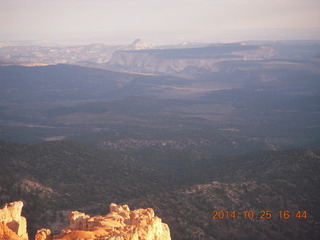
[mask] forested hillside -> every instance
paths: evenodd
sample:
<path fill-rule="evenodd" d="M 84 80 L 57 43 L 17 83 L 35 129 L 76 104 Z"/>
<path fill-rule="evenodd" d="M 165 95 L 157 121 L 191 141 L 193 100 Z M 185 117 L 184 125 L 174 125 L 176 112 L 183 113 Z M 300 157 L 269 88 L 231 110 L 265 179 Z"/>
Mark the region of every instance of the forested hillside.
<path fill-rule="evenodd" d="M 1 142 L 0 153 L 0 176 L 1 204 L 15 200 L 23 200 L 25 204 L 24 214 L 28 220 L 29 233 L 34 235 L 36 228 L 49 227 L 54 230 L 64 228 L 66 216 L 71 210 L 80 210 L 93 214 L 102 214 L 112 201 L 120 204 L 129 203 L 132 209 L 152 207 L 163 220 L 169 224 L 173 239 L 223 239 L 227 238 L 248 239 L 252 238 L 267 239 L 273 238 L 280 239 L 316 239 L 320 236 L 318 203 L 320 199 L 318 188 L 320 183 L 319 176 L 320 152 L 316 150 L 294 150 L 278 152 L 265 151 L 225 158 L 186 160 L 183 168 L 172 159 L 171 162 L 165 162 L 161 164 L 143 159 L 136 159 L 120 153 L 93 148 L 75 142 L 60 141 L 33 145 Z M 213 211 L 224 211 L 223 215 L 217 215 L 215 220 Z M 235 212 L 236 218 L 226 215 L 226 211 Z M 253 211 L 255 215 L 252 220 L 245 212 Z M 273 215 L 269 219 L 262 215 L 268 211 Z M 167 152 L 162 151 L 164 157 Z M 282 216 L 286 210 L 286 216 Z M 285 219 L 289 213 L 289 219 Z"/>

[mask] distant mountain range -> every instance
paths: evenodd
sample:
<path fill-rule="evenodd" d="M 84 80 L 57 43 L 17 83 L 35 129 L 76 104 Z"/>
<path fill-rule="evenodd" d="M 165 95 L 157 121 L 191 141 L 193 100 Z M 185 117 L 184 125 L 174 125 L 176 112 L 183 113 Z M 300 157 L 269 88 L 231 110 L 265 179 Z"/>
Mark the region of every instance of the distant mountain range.
<path fill-rule="evenodd" d="M 20 44 L 7 42 L 0 43 L 0 65 L 16 64 L 30 66 L 36 66 L 65 63 L 66 64 L 71 64 L 94 65 L 103 66 L 108 63 L 112 55 L 112 53 L 118 50 L 139 50 L 163 48 L 165 49 L 187 47 L 204 46 L 207 44 L 183 43 L 178 45 L 158 46 L 153 46 L 150 44 L 144 42 L 140 39 L 136 39 L 129 45 L 108 45 L 100 43 L 99 44 L 77 45 L 58 45 L 45 42 L 33 42 L 26 44 L 18 45 Z"/>
<path fill-rule="evenodd" d="M 21 46 L 5 44 L 0 48 L 0 65 L 14 64 L 32 66 L 37 66 L 64 63 L 67 64 L 77 64 L 91 66 L 97 66 L 105 68 L 115 68 L 119 70 L 148 73 L 190 73 L 190 68 L 204 70 L 217 71 L 220 62 L 238 61 L 275 60 L 297 60 L 318 59 L 320 55 L 320 41 L 252 41 L 228 44 L 209 44 L 186 42 L 177 45 L 155 46 L 144 42 L 140 39 L 136 39 L 132 44 L 127 46 L 121 45 L 115 45 L 93 44 L 77 46 L 37 45 L 31 45 Z"/>

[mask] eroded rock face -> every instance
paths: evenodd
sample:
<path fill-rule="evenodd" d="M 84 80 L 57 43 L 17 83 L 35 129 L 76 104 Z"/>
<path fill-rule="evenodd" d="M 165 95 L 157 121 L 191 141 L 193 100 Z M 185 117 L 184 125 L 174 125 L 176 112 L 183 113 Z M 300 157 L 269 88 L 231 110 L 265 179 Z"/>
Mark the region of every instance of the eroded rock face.
<path fill-rule="evenodd" d="M 13 239 L 22 240 L 20 239 L 26 240 L 28 239 L 26 218 L 25 220 L 25 218 L 21 216 L 22 206 L 23 208 L 23 202 L 21 201 L 17 201 L 5 205 L 1 210 L 0 208 L 0 239 L 10 239 L 15 240 Z"/>
<path fill-rule="evenodd" d="M 113 203 L 110 206 L 110 213 L 105 216 L 99 216 L 91 217 L 88 215 L 75 211 L 71 213 L 69 217 L 70 221 L 70 226 L 62 230 L 60 236 L 54 236 L 53 239 L 58 240 L 94 239 L 100 239 L 135 240 L 171 240 L 169 226 L 161 221 L 160 217 L 155 216 L 153 209 L 150 208 L 131 211 L 127 205 L 120 206 Z"/>
<path fill-rule="evenodd" d="M 56 236 L 52 236 L 50 229 L 44 229 L 38 230 L 34 240 L 80 240 L 80 239 L 95 240 L 171 240 L 169 228 L 167 224 L 163 223 L 161 219 L 155 215 L 153 209 L 150 208 L 131 211 L 127 205 L 122 205 L 122 206 L 112 203 L 110 206 L 110 213 L 105 216 L 100 216 L 90 217 L 89 215 L 76 211 L 71 212 L 69 216 L 70 224 L 69 226 L 61 231 L 60 235 Z M 26 229 L 26 220 L 21 214 L 23 202 L 19 201 L 6 204 L 0 211 L 0 240 L 28 240 L 28 237 Z"/>

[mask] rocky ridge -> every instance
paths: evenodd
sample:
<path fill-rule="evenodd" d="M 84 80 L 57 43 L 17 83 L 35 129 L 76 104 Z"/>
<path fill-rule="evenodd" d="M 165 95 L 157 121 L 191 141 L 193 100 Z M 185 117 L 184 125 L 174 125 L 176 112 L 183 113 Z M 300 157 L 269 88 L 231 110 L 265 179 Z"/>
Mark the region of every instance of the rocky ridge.
<path fill-rule="evenodd" d="M 87 214 L 76 211 L 71 212 L 69 216 L 70 223 L 68 227 L 62 230 L 59 235 L 53 236 L 50 229 L 44 229 L 38 230 L 34 240 L 75 240 L 80 239 L 105 240 L 109 239 L 126 240 L 170 240 L 170 230 L 167 224 L 163 223 L 161 219 L 155 215 L 154 210 L 150 208 L 131 211 L 127 205 L 122 205 L 122 206 L 112 203 L 110 206 L 110 213 L 104 216 L 99 216 L 91 217 Z M 21 211 L 23 206 L 23 202 L 20 201 L 7 204 L 0 211 L 0 240 L 28 240 L 28 235 L 26 229 L 27 224 L 25 218 L 21 216 Z"/>

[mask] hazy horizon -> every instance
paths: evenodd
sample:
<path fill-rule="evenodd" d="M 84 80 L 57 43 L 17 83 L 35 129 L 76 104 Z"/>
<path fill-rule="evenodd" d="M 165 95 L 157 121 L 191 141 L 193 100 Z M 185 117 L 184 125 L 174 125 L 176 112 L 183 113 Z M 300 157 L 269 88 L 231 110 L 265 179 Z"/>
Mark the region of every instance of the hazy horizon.
<path fill-rule="evenodd" d="M 130 44 L 136 37 L 155 45 L 179 43 L 184 41 L 201 42 L 230 42 L 250 40 L 313 40 L 320 39 L 320 1 L 314 0 L 271 0 L 267 1 L 247 0 L 218 0 L 214 1 L 208 0 L 164 0 L 160 1 L 134 0 L 58 0 L 54 1 L 46 0 L 1 0 L 0 5 L 0 41 L 16 41 L 45 40 L 60 43 L 76 42 L 80 43 L 93 42 L 111 44 Z"/>
<path fill-rule="evenodd" d="M 226 43 L 246 41 L 271 41 L 294 40 L 320 40 L 320 28 L 314 29 L 259 29 L 237 30 L 206 32 L 197 31 L 191 32 L 153 32 L 149 31 L 143 32 L 106 32 L 102 33 L 96 32 L 80 33 L 63 33 L 59 34 L 38 36 L 36 34 L 28 37 L 23 32 L 12 34 L 2 34 L 0 41 L 5 42 L 23 42 L 48 43 L 65 45 L 72 44 L 76 45 L 81 44 L 102 43 L 112 45 L 124 45 L 131 44 L 136 39 L 141 39 L 145 42 L 155 45 L 178 44 L 186 41 L 188 42 L 211 43 Z"/>

